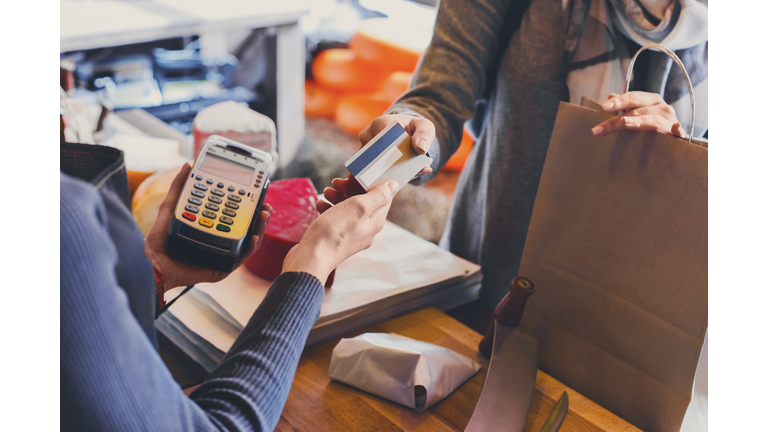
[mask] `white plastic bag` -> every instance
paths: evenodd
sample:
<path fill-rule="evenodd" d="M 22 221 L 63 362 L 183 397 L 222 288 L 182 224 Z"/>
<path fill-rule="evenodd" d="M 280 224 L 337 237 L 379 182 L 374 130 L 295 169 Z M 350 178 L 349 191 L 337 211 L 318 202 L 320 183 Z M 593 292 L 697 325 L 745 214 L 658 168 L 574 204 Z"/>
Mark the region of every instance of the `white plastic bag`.
<path fill-rule="evenodd" d="M 451 350 L 432 344 L 415 340 L 394 334 L 376 333 L 366 333 L 354 338 L 341 340 L 334 349 L 329 370 L 330 378 L 411 408 L 420 412 L 444 398 L 481 369 L 480 364 Z"/>

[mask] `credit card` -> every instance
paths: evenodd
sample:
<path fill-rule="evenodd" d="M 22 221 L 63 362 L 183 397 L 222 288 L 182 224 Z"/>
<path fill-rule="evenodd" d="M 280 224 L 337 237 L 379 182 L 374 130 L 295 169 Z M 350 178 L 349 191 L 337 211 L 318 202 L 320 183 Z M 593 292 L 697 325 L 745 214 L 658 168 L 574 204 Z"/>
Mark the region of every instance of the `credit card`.
<path fill-rule="evenodd" d="M 345 163 L 348 170 L 367 191 L 380 183 L 391 180 L 397 181 L 401 190 L 426 165 L 431 164 L 432 159 L 426 155 L 420 155 L 412 148 L 410 136 L 398 122 L 394 121 L 371 140 Z"/>

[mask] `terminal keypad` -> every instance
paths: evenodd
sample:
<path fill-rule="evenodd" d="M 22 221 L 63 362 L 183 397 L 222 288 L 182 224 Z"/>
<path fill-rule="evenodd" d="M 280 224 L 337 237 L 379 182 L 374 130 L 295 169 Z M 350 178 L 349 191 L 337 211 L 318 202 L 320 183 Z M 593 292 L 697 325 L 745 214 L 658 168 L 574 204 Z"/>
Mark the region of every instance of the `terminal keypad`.
<path fill-rule="evenodd" d="M 243 189 L 238 189 L 232 185 L 227 185 L 221 182 L 214 182 L 212 178 L 207 179 L 198 173 L 194 178 L 199 181 L 195 182 L 188 198 L 184 210 L 183 217 L 189 220 L 198 222 L 198 227 L 213 229 L 223 232 L 230 232 L 236 216 L 239 205 L 242 201 L 242 197 L 247 192 Z M 265 173 L 262 171 L 257 174 L 257 183 L 261 185 Z M 203 220 L 194 215 L 200 213 L 200 208 L 203 204 L 205 208 L 202 213 Z M 215 185 L 207 195 L 209 188 L 205 183 L 209 185 Z M 214 220 L 221 222 L 215 225 Z M 219 207 L 223 202 L 224 208 Z M 229 192 L 228 196 L 225 191 Z"/>

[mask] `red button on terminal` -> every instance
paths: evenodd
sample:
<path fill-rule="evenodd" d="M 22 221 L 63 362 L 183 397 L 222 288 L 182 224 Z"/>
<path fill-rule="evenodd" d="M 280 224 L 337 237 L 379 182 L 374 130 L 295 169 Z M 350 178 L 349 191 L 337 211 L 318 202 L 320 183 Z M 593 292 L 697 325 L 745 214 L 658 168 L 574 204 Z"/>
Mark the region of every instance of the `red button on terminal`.
<path fill-rule="evenodd" d="M 185 218 L 191 221 L 195 221 L 196 220 L 196 216 L 188 212 L 185 212 L 181 215 Z"/>

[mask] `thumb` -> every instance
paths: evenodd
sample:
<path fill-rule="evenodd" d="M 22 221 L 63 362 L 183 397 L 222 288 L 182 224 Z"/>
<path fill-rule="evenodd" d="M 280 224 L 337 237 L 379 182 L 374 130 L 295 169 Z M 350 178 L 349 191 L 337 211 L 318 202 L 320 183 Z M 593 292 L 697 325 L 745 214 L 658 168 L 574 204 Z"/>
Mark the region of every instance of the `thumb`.
<path fill-rule="evenodd" d="M 164 200 L 160 207 L 161 211 L 166 211 L 169 207 L 173 209 L 183 188 L 185 181 L 191 170 L 191 166 L 187 163 L 184 163 L 181 167 L 178 174 L 174 179 Z"/>
<path fill-rule="evenodd" d="M 428 151 L 431 144 L 435 139 L 435 128 L 431 121 L 424 119 L 414 119 L 411 123 L 412 132 L 411 137 L 412 145 L 414 149 L 418 154 L 423 155 Z"/>
<path fill-rule="evenodd" d="M 399 189 L 399 185 L 397 181 L 391 180 L 377 185 L 366 193 L 352 198 L 353 199 L 358 199 L 363 208 L 364 213 L 368 216 L 372 215 L 382 208 L 388 207 L 391 203 L 394 196 Z"/>

